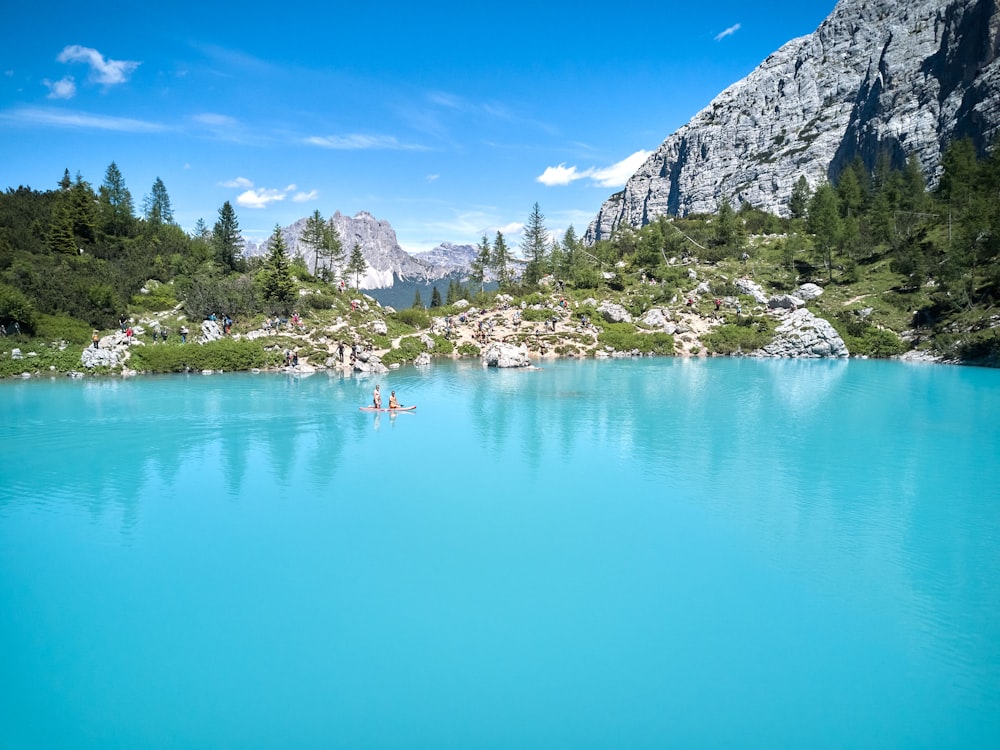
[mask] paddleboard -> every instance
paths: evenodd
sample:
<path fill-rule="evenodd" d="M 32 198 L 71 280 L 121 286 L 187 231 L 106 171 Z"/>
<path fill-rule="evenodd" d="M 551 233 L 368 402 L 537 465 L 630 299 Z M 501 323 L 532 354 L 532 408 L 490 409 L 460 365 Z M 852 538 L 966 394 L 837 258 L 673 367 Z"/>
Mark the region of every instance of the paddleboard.
<path fill-rule="evenodd" d="M 374 407 L 359 407 L 359 410 L 363 411 L 378 412 L 397 412 L 412 411 L 416 409 L 415 405 L 411 406 L 403 406 L 394 409 L 386 408 L 377 409 Z"/>

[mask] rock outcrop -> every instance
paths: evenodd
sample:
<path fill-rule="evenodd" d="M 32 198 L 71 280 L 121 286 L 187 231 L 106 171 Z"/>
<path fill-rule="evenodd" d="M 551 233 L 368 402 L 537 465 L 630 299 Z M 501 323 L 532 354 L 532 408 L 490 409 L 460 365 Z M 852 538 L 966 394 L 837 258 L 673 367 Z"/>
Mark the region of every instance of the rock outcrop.
<path fill-rule="evenodd" d="M 787 314 L 776 329 L 774 341 L 750 355 L 757 357 L 794 358 L 847 358 L 849 353 L 844 341 L 829 322 L 816 316 L 805 308 L 800 308 Z"/>
<path fill-rule="evenodd" d="M 584 235 L 588 243 L 609 238 L 619 226 L 640 227 L 662 216 L 716 211 L 723 197 L 787 216 L 792 187 L 802 175 L 812 187 L 835 177 L 857 156 L 871 169 L 880 154 L 887 154 L 895 166 L 902 166 L 910 155 L 915 155 L 932 185 L 938 178 L 941 152 L 953 138 L 970 136 L 982 154 L 1000 131 L 1000 11 L 996 0 L 842 0 L 814 33 L 788 42 L 759 65 L 750 75 L 726 89 L 695 117 L 669 137 L 630 178 L 624 190 L 609 197 Z"/>
<path fill-rule="evenodd" d="M 508 368 L 526 367 L 532 365 L 527 350 L 524 346 L 515 346 L 498 342 L 494 342 L 488 345 L 481 353 L 481 360 L 486 367 Z"/>

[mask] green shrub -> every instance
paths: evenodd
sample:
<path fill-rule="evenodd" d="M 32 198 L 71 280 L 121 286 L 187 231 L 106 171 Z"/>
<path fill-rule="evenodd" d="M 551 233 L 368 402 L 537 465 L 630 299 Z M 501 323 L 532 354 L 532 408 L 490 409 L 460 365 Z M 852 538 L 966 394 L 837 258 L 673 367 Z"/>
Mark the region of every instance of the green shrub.
<path fill-rule="evenodd" d="M 672 335 L 660 332 L 654 333 L 641 333 L 633 325 L 626 323 L 606 324 L 604 328 L 598 335 L 598 342 L 621 352 L 629 352 L 635 350 L 645 354 L 669 355 L 674 353 L 674 340 Z"/>
<path fill-rule="evenodd" d="M 386 316 L 395 319 L 415 329 L 419 329 L 428 328 L 431 323 L 430 316 L 425 310 L 414 308 L 409 308 L 397 311 L 394 315 Z"/>
<path fill-rule="evenodd" d="M 702 336 L 700 340 L 710 353 L 728 355 L 739 353 L 747 354 L 763 347 L 770 343 L 773 339 L 775 323 L 767 318 L 756 318 L 744 317 L 734 324 L 725 324 L 716 328 L 712 332 Z"/>
<path fill-rule="evenodd" d="M 23 333 L 29 334 L 35 330 L 36 320 L 36 312 L 34 306 L 25 294 L 16 288 L 5 284 L 0 284 L 0 324 L 10 326 L 14 321 L 18 322 Z"/>
<path fill-rule="evenodd" d="M 411 362 L 420 354 L 428 350 L 420 338 L 413 336 L 409 336 L 401 339 L 398 347 L 392 349 L 381 357 L 383 364 L 387 365 L 396 364 L 401 364 L 405 362 Z"/>
<path fill-rule="evenodd" d="M 61 340 L 74 345 L 85 345 L 91 343 L 92 328 L 84 321 L 63 314 L 49 315 L 40 313 L 37 317 L 37 336 L 46 341 L 57 341 Z"/>
<path fill-rule="evenodd" d="M 457 353 L 463 357 L 479 357 L 481 353 L 481 350 L 479 346 L 471 342 L 466 341 L 459 345 Z"/>
<path fill-rule="evenodd" d="M 887 358 L 901 354 L 907 350 L 907 345 L 891 330 L 879 328 L 852 311 L 843 311 L 833 317 L 830 321 L 842 338 L 852 356 L 865 356 L 873 358 Z"/>
<path fill-rule="evenodd" d="M 181 372 L 188 370 L 209 370 L 241 371 L 277 365 L 283 360 L 280 350 L 266 351 L 261 341 L 235 340 L 227 338 L 201 345 L 190 342 L 186 344 L 175 343 L 153 346 L 133 347 L 129 364 L 133 369 L 158 373 Z"/>
<path fill-rule="evenodd" d="M 4 341 L 5 349 L 0 351 L 0 377 L 16 376 L 26 372 L 33 373 L 63 373 L 83 369 L 81 365 L 81 349 L 77 346 L 68 346 L 63 350 L 40 339 L 31 339 L 22 343 Z M 15 360 L 10 355 L 10 349 L 6 348 L 9 343 L 19 347 L 24 355 L 23 359 Z M 37 356 L 25 356 L 30 352 L 34 352 Z"/>
<path fill-rule="evenodd" d="M 313 309 L 320 310 L 327 310 L 333 308 L 336 302 L 336 296 L 326 293 L 315 293 L 317 294 L 306 295 L 304 299 L 307 306 Z"/>
<path fill-rule="evenodd" d="M 131 307 L 134 311 L 141 312 L 148 311 L 153 312 L 169 310 L 178 304 L 173 285 L 161 283 L 157 281 L 151 281 L 146 284 L 147 293 L 139 293 L 132 296 Z"/>
<path fill-rule="evenodd" d="M 550 321 L 554 314 L 553 311 L 546 309 L 527 308 L 521 311 L 521 320 L 528 322 L 533 322 Z"/>

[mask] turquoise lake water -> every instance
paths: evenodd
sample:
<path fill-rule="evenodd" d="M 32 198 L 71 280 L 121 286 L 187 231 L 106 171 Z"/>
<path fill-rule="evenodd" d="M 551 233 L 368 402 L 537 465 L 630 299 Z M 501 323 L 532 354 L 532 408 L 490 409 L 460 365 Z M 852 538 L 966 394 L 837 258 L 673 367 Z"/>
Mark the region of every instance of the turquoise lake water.
<path fill-rule="evenodd" d="M 536 371 L 496 371 L 465 363 L 401 370 L 377 379 L 417 412 L 392 416 L 359 412 L 377 380 L 252 374 L 0 383 L 0 748 L 805 748 L 1000 748 L 1000 371 L 893 363 L 643 359 L 638 361 L 556 362 Z"/>

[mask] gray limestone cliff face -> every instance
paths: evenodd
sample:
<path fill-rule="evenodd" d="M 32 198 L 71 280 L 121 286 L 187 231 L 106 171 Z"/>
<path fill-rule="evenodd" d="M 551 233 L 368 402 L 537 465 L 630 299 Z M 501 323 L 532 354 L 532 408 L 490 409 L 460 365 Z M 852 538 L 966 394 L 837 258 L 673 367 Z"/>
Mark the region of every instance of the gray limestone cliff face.
<path fill-rule="evenodd" d="M 608 238 L 621 226 L 640 227 L 660 216 L 716 211 L 723 197 L 785 215 L 794 183 L 803 175 L 812 187 L 833 178 L 858 155 L 871 168 L 882 151 L 899 167 L 911 154 L 917 157 L 931 185 L 937 180 L 941 150 L 954 138 L 970 136 L 982 154 L 1000 130 L 1000 13 L 997 0 L 841 0 L 815 33 L 792 40 L 762 62 L 750 75 L 726 89 L 660 146 L 629 180 L 624 189 L 607 199 L 584 235 L 588 243 Z"/>

